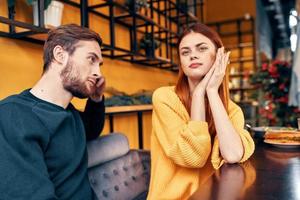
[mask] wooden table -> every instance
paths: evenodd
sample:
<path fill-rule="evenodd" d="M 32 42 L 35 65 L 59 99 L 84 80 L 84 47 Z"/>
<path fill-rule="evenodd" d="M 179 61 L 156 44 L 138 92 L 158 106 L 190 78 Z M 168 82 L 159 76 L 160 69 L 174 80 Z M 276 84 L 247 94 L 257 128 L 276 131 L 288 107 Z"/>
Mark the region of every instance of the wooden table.
<path fill-rule="evenodd" d="M 265 144 L 261 141 L 256 141 L 256 149 L 254 155 L 248 161 L 241 165 L 237 164 L 223 166 L 212 175 L 208 180 L 204 182 L 190 199 L 213 200 L 300 200 L 300 148 L 294 149 L 281 148 L 275 147 Z"/>

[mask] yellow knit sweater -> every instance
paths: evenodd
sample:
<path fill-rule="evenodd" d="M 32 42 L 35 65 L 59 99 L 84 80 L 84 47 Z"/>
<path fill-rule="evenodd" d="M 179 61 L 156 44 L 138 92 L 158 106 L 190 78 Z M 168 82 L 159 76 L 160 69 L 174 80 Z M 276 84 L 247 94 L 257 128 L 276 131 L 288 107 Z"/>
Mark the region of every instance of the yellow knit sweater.
<path fill-rule="evenodd" d="M 211 139 L 208 128 L 207 122 L 191 121 L 188 113 L 184 106 L 174 91 L 175 87 L 163 87 L 156 90 L 153 95 L 153 107 L 152 124 L 153 128 L 151 138 L 151 178 L 148 196 L 148 200 L 157 200 L 162 199 L 167 200 L 180 199 L 187 199 L 192 193 L 196 191 L 200 183 L 205 181 L 205 176 L 209 177 L 213 172 L 213 168 L 218 169 L 224 162 L 219 151 L 219 146 L 217 136 L 213 142 L 213 146 L 211 148 Z M 244 128 L 244 117 L 242 111 L 238 105 L 230 101 L 229 104 L 229 117 L 240 136 L 244 147 L 244 155 L 240 162 L 246 161 L 252 154 L 255 148 L 253 140 L 248 132 Z M 206 162 L 210 158 L 212 162 Z"/>

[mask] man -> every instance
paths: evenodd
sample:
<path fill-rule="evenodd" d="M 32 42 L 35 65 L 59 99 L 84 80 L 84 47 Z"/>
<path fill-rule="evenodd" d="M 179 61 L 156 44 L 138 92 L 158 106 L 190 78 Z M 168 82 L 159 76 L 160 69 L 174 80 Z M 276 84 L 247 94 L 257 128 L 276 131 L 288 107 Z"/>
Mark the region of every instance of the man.
<path fill-rule="evenodd" d="M 87 167 L 86 139 L 97 138 L 102 129 L 104 122 L 104 110 L 103 93 L 105 81 L 100 72 L 99 67 L 103 61 L 100 47 L 102 41 L 98 34 L 86 28 L 71 24 L 62 26 L 49 32 L 44 47 L 44 68 L 42 77 L 32 89 L 26 90 L 19 94 L 8 97 L 0 102 L 0 181 L 0 199 L 35 199 L 39 200 L 52 199 L 77 199 L 84 200 L 93 199 L 93 193 L 88 181 Z M 89 97 L 84 113 L 79 113 L 70 102 L 74 96 L 81 98 Z"/>

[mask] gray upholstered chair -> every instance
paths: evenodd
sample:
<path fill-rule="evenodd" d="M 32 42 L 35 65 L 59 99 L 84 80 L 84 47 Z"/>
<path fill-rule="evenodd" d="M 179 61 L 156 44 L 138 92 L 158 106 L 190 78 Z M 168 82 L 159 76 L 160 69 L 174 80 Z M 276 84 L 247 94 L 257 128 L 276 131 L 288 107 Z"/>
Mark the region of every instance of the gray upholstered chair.
<path fill-rule="evenodd" d="M 150 155 L 149 151 L 137 150 L 130 150 L 126 136 L 116 133 L 102 136 L 98 139 L 88 143 L 88 154 L 89 158 L 88 167 L 88 174 L 91 185 L 99 200 L 132 200 L 130 199 L 139 200 L 146 199 L 149 185 L 150 173 Z"/>

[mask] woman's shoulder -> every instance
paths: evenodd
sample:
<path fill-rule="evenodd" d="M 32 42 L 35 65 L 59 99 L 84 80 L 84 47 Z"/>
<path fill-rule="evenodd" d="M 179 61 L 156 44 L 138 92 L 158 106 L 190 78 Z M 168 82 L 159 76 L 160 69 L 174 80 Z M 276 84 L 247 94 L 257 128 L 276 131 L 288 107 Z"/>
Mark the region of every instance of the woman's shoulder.
<path fill-rule="evenodd" d="M 242 112 L 242 110 L 240 106 L 236 103 L 230 99 L 229 100 L 228 105 L 228 109 L 229 115 L 232 115 L 237 112 Z"/>
<path fill-rule="evenodd" d="M 171 104 L 175 103 L 176 104 L 180 102 L 180 100 L 175 91 L 175 86 L 163 86 L 165 87 L 161 87 L 155 90 L 153 94 L 152 99 L 153 104 L 160 102 L 165 102 L 163 103 Z"/>
<path fill-rule="evenodd" d="M 153 98 L 166 98 L 172 96 L 177 96 L 175 92 L 175 86 L 165 86 L 158 88 L 154 91 L 153 96 Z"/>
<path fill-rule="evenodd" d="M 186 116 L 186 118 L 188 118 L 188 114 L 186 111 L 185 107 L 180 99 L 177 95 L 175 91 L 175 86 L 164 86 L 166 87 L 161 87 L 155 90 L 153 94 L 152 99 L 153 108 L 154 110 L 158 110 L 161 112 L 166 112 L 171 110 L 181 115 L 185 114 Z M 167 109 L 167 110 L 165 109 L 166 107 Z"/>

